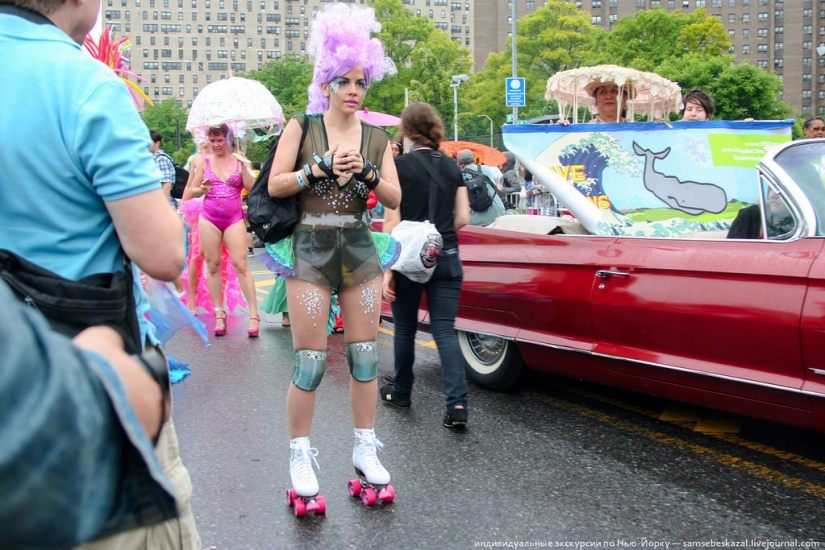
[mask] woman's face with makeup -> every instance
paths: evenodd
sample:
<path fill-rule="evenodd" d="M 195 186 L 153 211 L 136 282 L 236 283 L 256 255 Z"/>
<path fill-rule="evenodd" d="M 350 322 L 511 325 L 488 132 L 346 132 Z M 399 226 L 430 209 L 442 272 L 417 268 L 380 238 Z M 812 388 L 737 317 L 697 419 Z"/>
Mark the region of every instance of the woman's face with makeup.
<path fill-rule="evenodd" d="M 345 112 L 355 112 L 360 108 L 365 96 L 367 88 L 364 70 L 359 65 L 343 75 L 335 78 L 326 86 L 329 94 L 330 106 L 335 106 Z"/>

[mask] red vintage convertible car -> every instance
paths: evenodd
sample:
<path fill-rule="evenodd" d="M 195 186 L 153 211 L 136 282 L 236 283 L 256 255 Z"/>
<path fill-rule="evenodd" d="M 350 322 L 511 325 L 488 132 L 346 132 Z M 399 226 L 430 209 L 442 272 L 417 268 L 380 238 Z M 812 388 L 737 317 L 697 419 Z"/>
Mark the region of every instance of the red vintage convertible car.
<path fill-rule="evenodd" d="M 731 239 L 717 232 L 666 238 L 607 236 L 588 234 L 540 234 L 496 228 L 468 227 L 460 232 L 460 251 L 465 277 L 456 324 L 469 378 L 482 387 L 503 392 L 517 387 L 528 369 L 554 373 L 825 432 L 825 186 L 822 179 L 825 140 L 790 142 L 766 154 L 756 171 L 762 191 L 760 231 L 749 239 Z M 781 233 L 774 227 L 770 197 L 787 208 Z M 419 319 L 426 330 L 428 312 L 422 308 Z"/>

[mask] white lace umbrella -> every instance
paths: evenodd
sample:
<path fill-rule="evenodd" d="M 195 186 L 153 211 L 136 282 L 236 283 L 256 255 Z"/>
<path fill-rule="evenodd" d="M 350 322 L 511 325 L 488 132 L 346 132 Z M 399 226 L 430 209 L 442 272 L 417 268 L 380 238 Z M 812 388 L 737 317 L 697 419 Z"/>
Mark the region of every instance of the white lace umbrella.
<path fill-rule="evenodd" d="M 585 67 L 559 72 L 548 79 L 545 99 L 557 101 L 561 113 L 565 113 L 571 107 L 573 122 L 578 122 L 578 107 L 587 105 L 592 112 L 596 113 L 595 101 L 592 94 L 596 87 L 605 83 L 615 83 L 619 88 L 619 94 L 628 91 L 627 118 L 632 121 L 635 114 L 645 115 L 650 120 L 658 119 L 673 111 L 679 110 L 681 102 L 681 89 L 677 84 L 654 73 L 612 65 L 600 65 L 589 67 Z"/>
<path fill-rule="evenodd" d="M 250 130 L 261 128 L 268 128 L 268 134 L 275 134 L 281 130 L 285 122 L 283 111 L 277 100 L 264 85 L 257 81 L 234 76 L 229 78 L 213 82 L 202 89 L 193 102 L 187 119 L 186 130 L 196 135 L 203 135 L 208 128 L 226 123 L 235 136 L 242 136 Z"/>

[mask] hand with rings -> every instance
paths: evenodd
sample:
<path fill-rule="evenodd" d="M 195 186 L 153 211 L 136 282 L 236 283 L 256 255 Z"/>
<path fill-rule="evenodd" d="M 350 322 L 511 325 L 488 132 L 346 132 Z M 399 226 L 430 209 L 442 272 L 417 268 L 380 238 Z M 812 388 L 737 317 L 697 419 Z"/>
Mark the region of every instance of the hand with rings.
<path fill-rule="evenodd" d="M 347 176 L 359 173 L 363 168 L 363 158 L 358 150 L 351 150 L 342 154 L 342 158 L 343 170 Z"/>

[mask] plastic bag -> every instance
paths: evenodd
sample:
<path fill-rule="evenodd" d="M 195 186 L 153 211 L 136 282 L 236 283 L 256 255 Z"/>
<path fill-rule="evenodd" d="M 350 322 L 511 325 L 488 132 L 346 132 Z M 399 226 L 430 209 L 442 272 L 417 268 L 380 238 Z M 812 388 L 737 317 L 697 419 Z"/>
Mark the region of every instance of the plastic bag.
<path fill-rule="evenodd" d="M 428 221 L 421 222 L 403 221 L 392 230 L 392 235 L 401 245 L 400 257 L 392 269 L 403 274 L 415 282 L 424 283 L 430 279 L 436 267 L 438 258 L 443 246 L 443 241 L 442 237 L 434 225 Z"/>

